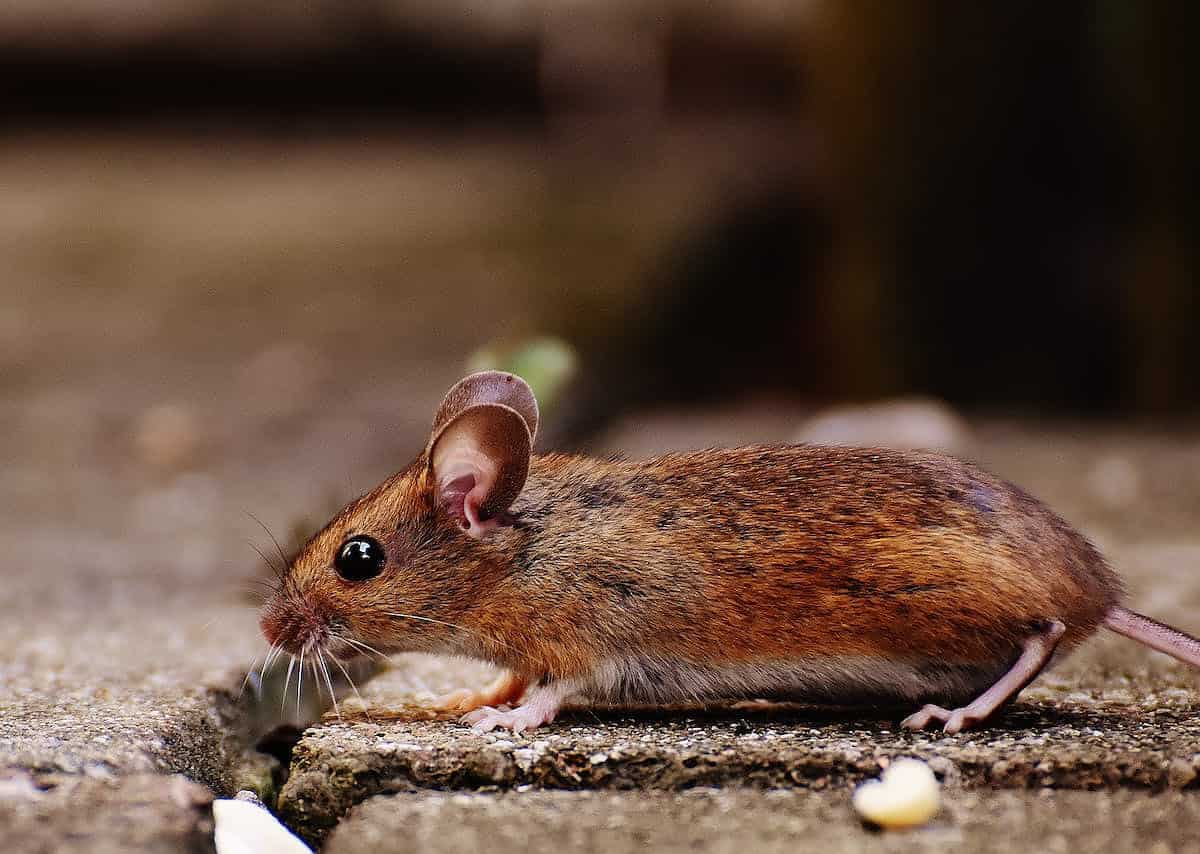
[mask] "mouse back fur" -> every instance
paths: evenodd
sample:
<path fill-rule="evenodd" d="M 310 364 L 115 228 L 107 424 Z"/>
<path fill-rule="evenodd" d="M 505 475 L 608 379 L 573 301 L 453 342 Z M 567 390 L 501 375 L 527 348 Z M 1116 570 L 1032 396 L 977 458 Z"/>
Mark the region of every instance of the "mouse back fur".
<path fill-rule="evenodd" d="M 929 659 L 971 663 L 1007 658 L 1038 623 L 1059 618 L 1070 628 L 1065 643 L 1079 642 L 1096 628 L 1121 595 L 1120 581 L 1093 547 L 1060 518 L 1025 492 L 958 460 L 933 454 L 807 446 L 774 446 L 700 451 L 634 462 L 553 455 L 534 459 L 526 489 L 512 508 L 512 524 L 486 545 L 507 574 L 477 613 L 482 621 L 516 621 L 531 628 L 521 648 L 545 650 L 532 670 L 572 669 L 572 660 L 636 656 L 722 665 L 753 661 L 778 662 L 807 657 Z"/>

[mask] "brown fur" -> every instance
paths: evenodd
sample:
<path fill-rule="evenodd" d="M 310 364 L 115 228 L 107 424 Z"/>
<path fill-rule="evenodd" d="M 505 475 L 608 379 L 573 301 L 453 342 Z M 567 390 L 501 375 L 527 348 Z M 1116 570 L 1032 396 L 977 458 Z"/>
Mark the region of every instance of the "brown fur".
<path fill-rule="evenodd" d="M 634 462 L 555 455 L 532 458 L 527 482 L 503 526 L 486 539 L 469 539 L 437 500 L 426 455 L 344 510 L 305 546 L 262 621 L 268 638 L 295 652 L 307 640 L 342 632 L 385 651 L 418 650 L 459 653 L 493 661 L 528 679 L 586 676 L 601 660 L 635 655 L 713 665 L 804 659 L 816 656 L 925 657 L 954 662 L 1007 664 L 1033 630 L 1053 619 L 1066 624 L 1065 649 L 1091 634 L 1121 597 L 1121 583 L 1094 548 L 1059 517 L 1026 493 L 966 463 L 935 454 L 804 446 L 781 446 L 699 451 Z M 369 534 L 385 545 L 389 562 L 381 576 L 363 583 L 345 582 L 330 567 L 340 544 L 352 534 Z M 428 618 L 457 627 L 393 616 L 393 612 Z"/>

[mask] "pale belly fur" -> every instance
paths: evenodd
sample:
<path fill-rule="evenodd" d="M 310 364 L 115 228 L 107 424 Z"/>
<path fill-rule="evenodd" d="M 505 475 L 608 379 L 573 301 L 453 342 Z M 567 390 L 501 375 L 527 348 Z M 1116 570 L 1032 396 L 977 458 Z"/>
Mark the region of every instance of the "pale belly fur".
<path fill-rule="evenodd" d="M 949 662 L 933 658 L 905 659 L 861 656 L 827 656 L 801 660 L 709 665 L 640 657 L 602 662 L 588 678 L 575 680 L 578 694 L 594 702 L 648 704 L 695 702 L 718 699 L 770 699 L 839 705 L 940 702 L 952 704 L 965 703 L 987 689 L 1010 667 L 1011 661 L 985 664 Z"/>

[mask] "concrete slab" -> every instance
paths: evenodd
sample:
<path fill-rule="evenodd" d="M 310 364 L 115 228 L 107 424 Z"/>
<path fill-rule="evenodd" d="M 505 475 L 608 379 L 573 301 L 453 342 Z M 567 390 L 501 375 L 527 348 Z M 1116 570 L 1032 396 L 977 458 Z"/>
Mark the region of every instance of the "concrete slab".
<path fill-rule="evenodd" d="M 864 828 L 850 808 L 848 791 L 753 791 L 698 789 L 680 793 L 548 792 L 376 796 L 351 812 L 322 849 L 329 854 L 486 851 L 555 854 L 565 851 L 601 854 L 709 852 L 716 854 L 820 852 L 865 854 L 965 851 L 1002 854 L 1019 851 L 1078 854 L 1089 852 L 1143 851 L 1153 854 L 1200 851 L 1194 830 L 1200 820 L 1200 795 L 1189 793 L 1150 795 L 1142 792 L 1012 791 L 953 791 L 946 795 L 941 813 L 926 827 L 904 832 L 880 832 Z"/>
<path fill-rule="evenodd" d="M 0 772 L 0 818 L 5 850 L 33 854 L 122 854 L 129 851 L 200 854 L 214 851 L 211 793 L 204 787 L 178 775 L 133 774 L 116 776 L 58 774 L 35 777 L 18 772 Z"/>
<path fill-rule="evenodd" d="M 973 787 L 1095 789 L 1133 787 L 1155 790 L 1193 785 L 1200 767 L 1200 724 L 1193 701 L 1155 695 L 1133 704 L 1046 701 L 1020 704 L 997 728 L 952 736 L 898 732 L 895 715 L 847 716 L 788 708 L 625 712 L 581 709 L 528 736 L 478 735 L 453 722 L 328 723 L 309 732 L 294 751 L 290 777 L 280 795 L 279 808 L 282 820 L 311 841 L 319 841 L 350 807 L 379 793 L 430 790 L 609 789 L 675 791 L 699 786 L 822 789 L 842 787 L 877 775 L 888 757 L 915 756 L 925 759 L 952 785 Z"/>

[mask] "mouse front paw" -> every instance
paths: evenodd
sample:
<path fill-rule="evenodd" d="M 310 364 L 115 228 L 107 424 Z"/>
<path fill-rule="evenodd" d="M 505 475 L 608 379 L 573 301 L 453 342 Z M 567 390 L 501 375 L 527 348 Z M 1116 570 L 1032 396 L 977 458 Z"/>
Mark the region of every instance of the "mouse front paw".
<path fill-rule="evenodd" d="M 523 704 L 513 709 L 486 706 L 470 712 L 461 718 L 462 722 L 470 724 L 477 733 L 485 733 L 497 728 L 504 728 L 518 734 L 552 722 L 559 712 L 561 705 L 572 692 L 572 683 L 543 678 L 527 695 Z"/>
<path fill-rule="evenodd" d="M 536 704 L 528 703 L 513 709 L 495 708 L 486 706 L 468 713 L 461 718 L 462 722 L 471 725 L 476 733 L 486 733 L 498 728 L 509 729 L 516 735 L 552 722 L 557 712 L 557 709 L 547 709 Z"/>

